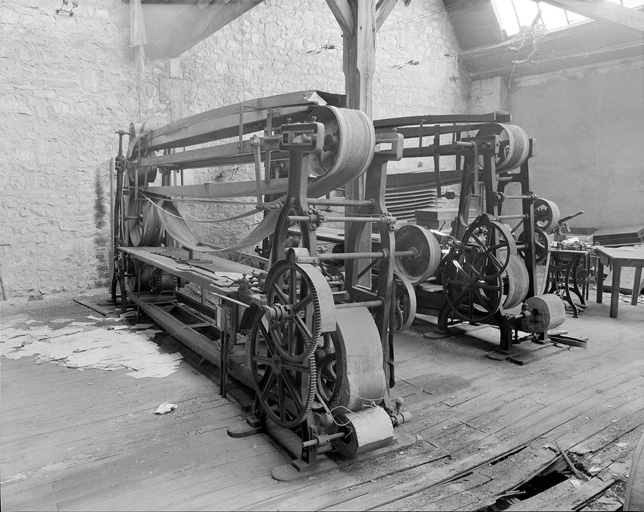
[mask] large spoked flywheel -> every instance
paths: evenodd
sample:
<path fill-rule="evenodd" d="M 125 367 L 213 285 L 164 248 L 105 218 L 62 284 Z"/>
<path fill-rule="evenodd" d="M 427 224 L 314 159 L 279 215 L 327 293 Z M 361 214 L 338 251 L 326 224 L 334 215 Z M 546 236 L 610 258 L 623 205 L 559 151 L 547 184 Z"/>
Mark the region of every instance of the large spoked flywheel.
<path fill-rule="evenodd" d="M 260 309 L 257 315 L 252 329 L 249 335 L 250 342 L 251 369 L 258 400 L 267 416 L 280 426 L 291 428 L 302 423 L 311 409 L 315 397 L 317 378 L 315 358 L 310 355 L 305 361 L 295 362 L 286 360 L 276 347 L 282 342 L 270 327 L 270 322 Z"/>
<path fill-rule="evenodd" d="M 464 320 L 471 322 L 481 322 L 490 318 L 498 311 L 502 303 L 503 295 L 503 286 L 501 275 L 497 273 L 497 268 L 490 260 L 486 260 L 487 272 L 481 265 L 482 260 L 472 261 L 472 252 L 449 253 L 445 258 L 442 276 L 442 282 L 446 298 L 455 315 Z"/>
<path fill-rule="evenodd" d="M 277 262 L 270 270 L 265 281 L 265 290 L 267 305 L 264 309 L 267 322 L 266 326 L 274 343 L 275 351 L 286 361 L 301 363 L 308 359 L 317 347 L 322 332 L 335 330 L 335 311 L 332 293 L 325 278 L 313 265 L 295 263 L 290 259 Z"/>
<path fill-rule="evenodd" d="M 469 256 L 466 261 L 474 275 L 486 279 L 496 278 L 502 275 L 509 265 L 511 256 L 517 254 L 516 242 L 510 230 L 503 224 L 490 220 L 487 215 L 483 215 L 473 222 L 463 236 L 462 242 L 466 247 Z"/>

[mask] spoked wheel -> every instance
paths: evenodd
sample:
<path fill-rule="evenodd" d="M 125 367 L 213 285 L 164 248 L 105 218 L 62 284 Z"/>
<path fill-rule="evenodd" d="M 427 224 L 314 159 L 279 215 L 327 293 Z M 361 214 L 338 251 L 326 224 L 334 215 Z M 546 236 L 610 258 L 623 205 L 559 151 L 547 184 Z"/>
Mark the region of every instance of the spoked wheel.
<path fill-rule="evenodd" d="M 499 310 L 503 297 L 503 289 L 501 275 L 496 275 L 496 267 L 489 258 L 484 267 L 479 266 L 482 260 L 471 262 L 469 252 L 447 254 L 442 276 L 442 282 L 448 304 L 449 304 L 457 317 L 470 322 L 481 322 L 491 317 Z M 487 267 L 488 275 L 485 275 Z"/>
<path fill-rule="evenodd" d="M 323 275 L 311 264 L 299 264 L 289 260 L 282 260 L 271 267 L 265 282 L 265 292 L 268 304 L 264 309 L 267 322 L 267 328 L 271 335 L 275 352 L 286 361 L 301 363 L 309 359 L 318 345 L 322 331 L 322 321 L 333 319 L 333 328 L 335 328 L 334 305 L 331 290 Z"/>
<path fill-rule="evenodd" d="M 469 253 L 469 257 L 463 262 L 471 267 L 467 272 L 472 272 L 475 276 L 486 279 L 492 279 L 501 276 L 509 264 L 511 256 L 517 254 L 516 243 L 510 230 L 504 224 L 492 221 L 484 214 L 470 226 L 463 236 L 462 243 L 466 246 L 465 251 Z"/>
<path fill-rule="evenodd" d="M 286 360 L 276 348 L 282 341 L 277 339 L 275 331 L 270 329 L 269 322 L 260 310 L 256 316 L 250 335 L 250 350 L 252 377 L 259 402 L 269 418 L 279 425 L 288 428 L 292 428 L 302 423 L 311 409 L 315 396 L 317 384 L 316 364 L 314 355 L 301 362 L 294 362 Z"/>

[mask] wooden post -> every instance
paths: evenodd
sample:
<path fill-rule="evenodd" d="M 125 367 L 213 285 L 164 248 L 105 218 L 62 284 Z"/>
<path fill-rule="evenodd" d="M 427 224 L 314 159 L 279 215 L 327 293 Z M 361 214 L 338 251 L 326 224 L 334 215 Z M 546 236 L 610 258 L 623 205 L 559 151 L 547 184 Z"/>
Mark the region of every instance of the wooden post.
<path fill-rule="evenodd" d="M 396 0 L 341 0 L 327 0 L 328 5 L 343 31 L 343 69 L 345 77 L 345 91 L 349 108 L 360 110 L 372 118 L 372 81 L 375 68 L 376 38 L 376 32 L 394 7 Z M 354 200 L 360 200 L 364 198 L 365 188 L 365 175 L 346 183 L 345 197 Z M 367 252 L 371 250 L 371 229 L 365 229 L 358 251 Z M 347 213 L 355 213 L 355 208 L 347 208 Z M 345 233 L 349 233 L 349 226 L 345 226 Z"/>

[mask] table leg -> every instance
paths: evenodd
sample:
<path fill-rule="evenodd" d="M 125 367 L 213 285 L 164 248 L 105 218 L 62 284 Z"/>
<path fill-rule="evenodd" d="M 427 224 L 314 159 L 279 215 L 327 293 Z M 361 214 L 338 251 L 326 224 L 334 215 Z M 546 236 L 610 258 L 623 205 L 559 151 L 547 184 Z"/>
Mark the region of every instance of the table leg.
<path fill-rule="evenodd" d="M 637 305 L 639 297 L 640 288 L 642 271 L 642 267 L 635 267 L 635 275 L 632 294 L 631 305 Z"/>
<path fill-rule="evenodd" d="M 602 296 L 604 276 L 603 271 L 603 263 L 598 259 L 597 268 L 597 296 L 596 303 L 602 303 Z"/>
<path fill-rule="evenodd" d="M 618 314 L 619 294 L 621 271 L 621 264 L 613 263 L 612 285 L 611 290 L 610 317 L 613 318 L 617 318 Z"/>

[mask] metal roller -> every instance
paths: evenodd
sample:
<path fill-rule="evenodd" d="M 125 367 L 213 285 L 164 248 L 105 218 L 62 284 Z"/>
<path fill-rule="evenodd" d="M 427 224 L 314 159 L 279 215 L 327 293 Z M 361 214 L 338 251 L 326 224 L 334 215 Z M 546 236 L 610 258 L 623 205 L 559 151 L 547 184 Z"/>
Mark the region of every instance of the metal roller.
<path fill-rule="evenodd" d="M 554 294 L 544 294 L 531 297 L 525 301 L 526 313 L 521 323 L 521 330 L 533 333 L 542 333 L 560 326 L 565 322 L 565 307 L 561 298 Z"/>
<path fill-rule="evenodd" d="M 337 382 L 334 387 L 335 391 L 328 405 L 333 413 L 336 408 L 340 411 L 357 410 L 366 405 L 370 405 L 381 402 L 386 396 L 387 390 L 385 375 L 383 371 L 383 358 L 382 347 L 379 341 L 380 335 L 370 312 L 366 307 L 361 307 L 336 310 L 336 336 L 335 373 Z"/>
<path fill-rule="evenodd" d="M 345 436 L 334 443 L 339 453 L 346 457 L 351 457 L 387 446 L 393 441 L 394 433 L 391 419 L 386 411 L 380 407 L 369 407 L 359 411 L 340 413 L 334 416 L 334 429 L 338 432 L 346 432 Z"/>
<path fill-rule="evenodd" d="M 396 252 L 405 251 L 416 249 L 417 256 L 396 256 L 395 260 L 396 270 L 400 275 L 405 277 L 414 285 L 421 283 L 433 276 L 439 266 L 441 257 L 441 248 L 439 243 L 435 236 L 428 230 L 420 226 L 412 224 L 405 224 L 395 232 L 395 246 Z"/>
<path fill-rule="evenodd" d="M 529 286 L 529 276 L 528 271 L 523 260 L 520 256 L 515 254 L 510 256 L 510 260 L 503 279 L 503 293 L 505 297 L 503 304 L 504 309 L 511 309 L 521 304 L 527 295 Z"/>
<path fill-rule="evenodd" d="M 364 173 L 371 162 L 375 149 L 375 132 L 372 123 L 366 114 L 361 111 L 352 109 L 343 109 L 335 107 L 323 106 L 313 110 L 309 117 L 309 121 L 315 120 L 323 124 L 325 135 L 322 153 L 310 155 L 308 159 L 308 168 L 310 173 L 315 176 L 326 176 L 331 177 L 340 173 L 344 182 L 348 181 Z"/>
<path fill-rule="evenodd" d="M 494 123 L 485 125 L 477 132 L 477 137 L 490 136 L 499 136 L 499 148 L 496 159 L 496 171 L 507 171 L 519 167 L 527 160 L 530 150 L 530 145 L 528 135 L 521 127 L 509 124 Z"/>

